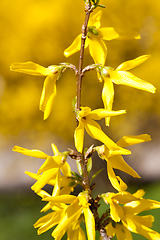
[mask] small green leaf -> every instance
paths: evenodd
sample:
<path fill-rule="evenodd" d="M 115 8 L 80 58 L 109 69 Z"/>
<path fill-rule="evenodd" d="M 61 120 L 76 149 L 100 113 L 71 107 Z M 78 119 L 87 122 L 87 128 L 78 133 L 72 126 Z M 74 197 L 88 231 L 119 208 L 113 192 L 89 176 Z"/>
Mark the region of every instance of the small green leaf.
<path fill-rule="evenodd" d="M 99 3 L 98 7 L 105 8 L 105 6 L 100 4 Z"/>
<path fill-rule="evenodd" d="M 89 175 L 92 168 L 92 158 L 90 158 L 92 157 L 88 158 L 87 167 L 87 171 Z"/>
<path fill-rule="evenodd" d="M 104 170 L 105 169 L 101 169 L 95 173 L 92 177 L 90 183 L 94 180 L 95 176 L 96 178 L 97 176 L 100 172 Z"/>
<path fill-rule="evenodd" d="M 77 96 L 75 96 L 75 97 L 72 101 L 72 106 L 74 110 L 75 113 L 76 110 L 76 106 L 77 100 Z"/>
<path fill-rule="evenodd" d="M 74 179 L 78 180 L 82 180 L 81 176 L 75 172 L 71 171 L 72 175 L 74 175 Z"/>
<path fill-rule="evenodd" d="M 80 175 L 83 176 L 83 173 L 81 165 L 79 161 L 80 160 L 76 160 L 77 168 Z"/>

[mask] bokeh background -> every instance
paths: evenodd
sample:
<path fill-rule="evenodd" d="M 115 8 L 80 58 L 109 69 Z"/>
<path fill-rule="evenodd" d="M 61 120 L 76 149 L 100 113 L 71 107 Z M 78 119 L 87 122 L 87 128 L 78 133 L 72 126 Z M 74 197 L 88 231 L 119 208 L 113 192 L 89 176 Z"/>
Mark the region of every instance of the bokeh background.
<path fill-rule="evenodd" d="M 11 151 L 15 144 L 29 149 L 37 148 L 51 155 L 51 142 L 55 143 L 61 152 L 69 148 L 74 148 L 73 135 L 75 127 L 75 117 L 72 107 L 72 100 L 76 94 L 76 79 L 73 72 L 67 70 L 57 84 L 57 94 L 51 115 L 47 120 L 43 122 L 43 114 L 38 108 L 44 78 L 31 76 L 10 71 L 9 67 L 14 62 L 21 62 L 32 61 L 46 67 L 50 65 L 65 62 L 70 62 L 78 66 L 79 52 L 67 59 L 63 56 L 63 52 L 80 32 L 84 19 L 84 0 L 73 1 L 61 0 L 20 0 L 0 0 L 0 7 L 0 220 L 1 232 L 0 236 L 2 240 L 52 239 L 50 235 L 51 231 L 40 236 L 36 236 L 36 230 L 31 226 L 41 216 L 40 211 L 44 204 L 30 189 L 34 181 L 24 174 L 25 170 L 35 172 L 44 161 L 27 157 Z M 156 95 L 124 86 L 115 86 L 115 93 L 114 110 L 127 109 L 127 115 L 112 118 L 110 127 L 106 128 L 103 121 L 100 122 L 104 131 L 115 141 L 119 140 L 123 135 L 135 135 L 146 133 L 151 135 L 153 141 L 131 147 L 132 153 L 126 160 L 141 176 L 141 180 L 132 179 L 123 174 L 122 178 L 130 184 L 130 191 L 133 192 L 142 187 L 146 190 L 146 197 L 160 201 L 160 86 L 160 73 L 159 69 L 160 59 L 160 3 L 156 0 L 129 0 L 100 0 L 107 7 L 103 10 L 102 27 L 115 27 L 124 31 L 138 31 L 141 36 L 141 40 L 114 40 L 106 43 L 108 48 L 107 66 L 117 67 L 121 63 L 127 60 L 132 59 L 144 54 L 150 54 L 151 58 L 141 65 L 130 71 L 135 75 L 153 84 L 157 89 Z M 101 98 L 102 84 L 96 79 L 96 72 L 86 73 L 82 87 L 82 105 L 89 106 L 93 109 L 103 107 Z M 98 188 L 94 190 L 96 195 L 101 191 L 111 190 L 105 173 L 98 183 Z M 153 227 L 156 231 L 160 231 L 160 210 L 154 210 L 149 212 L 154 215 L 156 220 Z M 106 174 L 106 165 L 95 156 L 93 163 L 93 172 L 103 167 Z M 93 63 L 87 49 L 85 53 L 84 65 Z M 92 138 L 85 136 L 85 145 L 88 147 L 93 143 Z M 76 168 L 74 161 L 70 160 L 74 171 Z M 145 239 L 134 234 L 133 239 Z"/>

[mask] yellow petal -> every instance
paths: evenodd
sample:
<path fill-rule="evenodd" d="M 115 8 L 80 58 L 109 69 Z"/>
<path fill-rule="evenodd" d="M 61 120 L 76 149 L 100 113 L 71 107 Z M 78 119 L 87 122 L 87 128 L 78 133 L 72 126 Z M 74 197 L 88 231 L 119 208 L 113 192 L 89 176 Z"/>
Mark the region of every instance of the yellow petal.
<path fill-rule="evenodd" d="M 84 124 L 80 119 L 78 127 L 75 129 L 74 136 L 75 146 L 78 151 L 78 152 L 82 153 L 83 149 L 84 135 Z"/>
<path fill-rule="evenodd" d="M 100 35 L 102 38 L 102 39 L 110 41 L 110 40 L 115 39 L 119 37 L 119 35 L 114 28 L 110 27 L 104 27 L 106 28 L 101 28 L 99 29 Z"/>
<path fill-rule="evenodd" d="M 125 191 L 127 188 L 127 186 L 120 178 L 116 177 L 116 176 L 111 165 L 109 161 L 107 161 L 107 167 L 108 177 L 113 187 L 118 191 Z M 119 180 L 121 181 L 118 181 Z"/>
<path fill-rule="evenodd" d="M 44 120 L 47 119 L 51 111 L 52 105 L 54 98 L 56 95 L 56 85 L 55 83 L 57 78 L 57 74 L 51 75 L 50 75 L 45 79 L 42 92 L 41 96 L 40 101 L 39 109 L 44 112 Z"/>
<path fill-rule="evenodd" d="M 102 99 L 105 109 L 110 110 L 112 110 L 113 101 L 114 97 L 114 87 L 111 79 L 109 78 L 104 78 L 104 84 L 102 92 Z M 105 120 L 106 127 L 107 126 L 109 126 L 110 121 L 110 117 L 106 117 Z"/>
<path fill-rule="evenodd" d="M 113 149 L 113 150 L 118 148 L 118 146 L 104 133 L 101 129 L 100 125 L 93 120 L 88 117 L 86 117 L 86 120 L 84 120 L 82 119 L 84 123 L 85 128 L 87 132 L 91 137 L 100 141 L 104 143 L 109 149 Z"/>
<path fill-rule="evenodd" d="M 126 33 L 114 28 L 110 27 L 106 27 L 104 28 L 100 28 L 99 31 L 100 32 L 103 39 L 106 40 L 111 41 L 109 40 L 118 39 L 116 38 L 121 39 L 126 39 L 124 40 L 133 39 L 140 39 L 140 35 L 135 32 L 129 32 L 127 33 L 126 31 Z"/>
<path fill-rule="evenodd" d="M 107 235 L 110 236 L 114 237 L 116 232 L 116 228 L 112 226 L 112 225 L 111 221 L 107 226 L 106 224 L 105 230 L 106 228 Z"/>
<path fill-rule="evenodd" d="M 116 224 L 115 228 L 117 240 L 123 240 L 121 239 L 126 240 L 133 240 L 131 233 L 124 225 L 120 224 Z"/>
<path fill-rule="evenodd" d="M 71 175 L 71 169 L 70 165 L 66 162 L 61 166 L 61 170 L 64 176 L 66 176 L 70 177 Z"/>
<path fill-rule="evenodd" d="M 56 145 L 52 143 L 51 145 L 53 153 L 55 154 L 53 155 L 57 155 L 59 152 L 59 151 Z"/>
<path fill-rule="evenodd" d="M 71 45 L 66 49 L 65 49 L 64 53 L 65 57 L 68 57 L 79 51 L 80 51 L 81 47 L 81 38 L 82 34 L 79 34 L 75 39 Z M 85 49 L 88 45 L 88 42 L 86 38 L 85 45 Z"/>
<path fill-rule="evenodd" d="M 101 120 L 102 118 L 114 116 L 120 115 L 126 113 L 126 110 L 113 111 L 104 109 L 97 109 L 92 111 L 87 115 L 90 117 L 94 119 L 95 120 Z"/>
<path fill-rule="evenodd" d="M 95 221 L 92 213 L 90 209 L 88 208 L 83 208 L 83 210 L 85 218 L 86 231 L 87 231 L 88 240 L 95 240 Z"/>
<path fill-rule="evenodd" d="M 112 193 L 108 194 L 111 195 L 112 201 L 115 201 L 119 203 L 120 204 L 129 204 L 127 203 L 134 201 L 132 202 L 137 201 L 137 198 L 130 193 L 126 191 L 122 192 L 121 192 L 114 194 L 110 194 Z"/>
<path fill-rule="evenodd" d="M 79 230 L 78 240 L 86 240 L 86 237 L 84 232 L 81 227 Z"/>
<path fill-rule="evenodd" d="M 54 157 L 48 156 L 46 160 L 39 169 L 38 172 L 38 174 L 40 174 L 45 171 L 51 169 L 55 168 L 59 168 L 59 166 L 55 160 L 54 161 Z"/>
<path fill-rule="evenodd" d="M 136 58 L 132 60 L 126 61 L 119 65 L 116 69 L 118 71 L 126 71 L 135 67 L 141 64 L 146 61 L 146 60 L 150 58 L 150 55 L 143 55 L 141 56 Z"/>
<path fill-rule="evenodd" d="M 99 28 L 101 24 L 100 19 L 101 21 L 102 11 L 101 10 L 97 12 L 97 13 L 90 17 L 89 21 L 88 26 L 94 26 L 98 29 Z"/>
<path fill-rule="evenodd" d="M 135 170 L 132 169 L 134 168 L 132 168 L 126 163 L 121 155 L 118 155 L 108 158 L 108 160 L 110 163 L 112 167 L 113 168 L 118 169 L 134 177 L 135 178 L 140 178 L 140 177 Z"/>
<path fill-rule="evenodd" d="M 140 190 L 136 190 L 138 191 L 134 193 L 133 196 L 138 197 L 136 198 L 141 198 L 145 195 L 145 191 L 142 189 L 138 189 Z"/>
<path fill-rule="evenodd" d="M 141 218 L 141 222 L 137 221 L 137 216 L 133 216 L 132 218 L 127 217 L 126 220 L 127 220 L 127 224 L 126 225 L 123 221 L 123 223 L 129 230 L 135 233 L 141 234 L 143 236 L 150 240 L 160 240 L 160 234 L 153 230 L 149 228 L 144 225 L 143 224 L 143 218 Z"/>
<path fill-rule="evenodd" d="M 160 202 L 154 200 L 146 199 L 139 199 L 139 200 L 128 203 L 124 206 L 124 209 L 127 214 L 137 214 L 143 211 L 149 210 L 152 209 L 160 208 Z"/>
<path fill-rule="evenodd" d="M 132 145 L 141 143 L 151 141 L 150 135 L 146 134 L 142 134 L 140 135 L 136 135 L 134 136 L 130 135 L 122 137 L 116 144 L 121 147 L 126 147 Z"/>
<path fill-rule="evenodd" d="M 155 93 L 155 88 L 152 84 L 140 79 L 129 72 L 123 71 L 118 71 L 114 70 L 116 71 L 110 71 L 110 76 L 112 80 L 115 84 L 120 84 L 136 88 L 142 90 L 147 91 L 153 93 Z"/>
<path fill-rule="evenodd" d="M 105 44 L 102 39 L 98 36 L 97 36 L 92 33 L 91 32 L 89 39 L 89 51 L 91 56 L 96 64 L 100 64 L 104 65 L 106 60 L 107 54 L 107 48 Z"/>
<path fill-rule="evenodd" d="M 61 217 L 60 213 L 54 213 L 56 212 L 52 213 L 54 212 L 50 213 L 40 218 L 34 225 L 35 228 L 41 227 L 40 228 L 38 231 L 38 234 L 40 234 L 48 230 L 56 225 L 60 219 L 60 215 Z"/>
<path fill-rule="evenodd" d="M 61 218 L 61 220 L 58 225 L 54 230 L 52 233 L 52 236 L 55 238 L 59 237 L 59 235 L 60 235 L 64 236 L 61 234 L 63 231 L 63 235 L 65 232 L 69 227 L 71 223 L 72 223 L 78 219 L 81 214 L 82 210 L 82 207 L 79 206 L 77 200 L 76 200 L 66 209 L 65 214 L 63 218 Z"/>
<path fill-rule="evenodd" d="M 57 168 L 53 168 L 55 169 L 51 169 L 47 170 L 44 172 L 43 173 L 39 179 L 31 188 L 33 191 L 38 192 L 49 182 L 49 180 L 56 176 L 57 173 L 59 169 Z"/>
<path fill-rule="evenodd" d="M 54 67 L 51 69 L 50 67 L 46 68 L 41 66 L 38 64 L 32 63 L 34 62 L 28 61 L 30 62 L 20 63 L 13 63 L 10 68 L 13 71 L 15 71 L 23 73 L 32 75 L 41 76 L 43 75 L 46 76 L 53 73 L 54 71 Z M 56 70 L 56 67 L 55 68 Z"/>
<path fill-rule="evenodd" d="M 78 116 L 78 117 L 82 117 L 80 118 L 85 117 L 91 112 L 91 108 L 87 107 L 81 107 L 81 111 L 79 111 Z"/>
<path fill-rule="evenodd" d="M 56 203 L 72 203 L 75 199 L 76 201 L 77 197 L 73 195 L 58 195 L 60 196 L 51 197 L 47 197 L 42 200 Z"/>
<path fill-rule="evenodd" d="M 19 153 L 29 156 L 38 158 L 43 159 L 45 159 L 49 156 L 43 152 L 39 150 L 33 149 L 31 150 L 17 146 L 14 146 L 14 148 L 12 150 Z"/>
<path fill-rule="evenodd" d="M 33 173 L 26 171 L 25 170 L 25 174 L 26 174 L 36 180 L 40 179 L 41 177 L 42 176 L 35 173 Z"/>
<path fill-rule="evenodd" d="M 154 217 L 151 215 L 147 215 L 143 216 L 134 216 L 134 220 L 135 220 L 143 225 L 145 225 L 147 227 L 152 227 L 152 225 L 154 221 Z"/>

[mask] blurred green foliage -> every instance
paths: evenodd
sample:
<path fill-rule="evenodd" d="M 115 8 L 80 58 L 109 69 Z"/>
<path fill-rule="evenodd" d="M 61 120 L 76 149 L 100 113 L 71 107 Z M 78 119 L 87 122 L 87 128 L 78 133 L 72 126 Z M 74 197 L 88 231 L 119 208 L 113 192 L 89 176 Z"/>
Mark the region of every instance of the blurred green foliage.
<path fill-rule="evenodd" d="M 35 77 L 18 73 L 10 72 L 9 67 L 13 62 L 24 62 L 30 60 L 46 67 L 50 65 L 68 61 L 78 66 L 79 52 L 67 59 L 63 55 L 63 50 L 69 46 L 73 40 L 81 31 L 81 27 L 84 20 L 84 1 L 76 1 L 76 5 L 73 1 L 29 0 L 21 0 L 9 1 L 1 0 L 0 5 L 0 30 L 1 34 L 0 41 L 0 87 L 0 133 L 7 135 L 13 135 L 17 134 L 23 130 L 50 131 L 61 136 L 66 140 L 72 140 L 75 126 L 75 116 L 72 110 L 72 100 L 75 96 L 76 92 L 76 78 L 73 73 L 67 70 L 57 84 L 57 96 L 54 103 L 52 113 L 49 119 L 44 122 L 43 115 L 38 109 L 40 96 L 44 79 L 43 77 Z M 159 38 L 160 40 L 160 18 L 159 11 L 160 3 L 156 0 L 144 0 L 140 1 L 136 0 L 100 0 L 107 7 L 103 9 L 102 26 L 115 27 L 124 31 L 138 31 L 141 35 L 141 40 L 115 40 L 107 43 L 108 49 L 108 56 L 106 64 L 116 68 L 122 62 L 139 56 L 145 54 L 151 54 L 152 58 L 131 72 L 137 76 L 154 84 L 157 89 L 157 93 L 155 95 L 127 87 L 121 86 L 115 86 L 115 97 L 114 110 L 123 109 L 127 109 L 127 114 L 113 119 L 108 132 L 111 136 L 116 132 L 115 140 L 125 134 L 138 134 L 144 132 L 152 134 L 157 133 L 157 128 L 160 128 L 159 120 L 160 116 L 159 80 L 160 74 L 158 67 L 159 63 L 160 51 Z M 103 107 L 101 97 L 102 83 L 99 83 L 94 72 L 87 73 L 83 81 L 82 92 L 82 105 L 88 105 L 92 108 Z M 85 55 L 84 65 L 93 63 L 87 49 Z"/>

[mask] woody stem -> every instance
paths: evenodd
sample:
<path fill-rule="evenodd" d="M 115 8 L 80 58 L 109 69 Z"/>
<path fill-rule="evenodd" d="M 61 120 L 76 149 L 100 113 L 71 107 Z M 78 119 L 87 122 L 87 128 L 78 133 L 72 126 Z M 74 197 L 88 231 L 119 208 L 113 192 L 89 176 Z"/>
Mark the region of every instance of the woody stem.
<path fill-rule="evenodd" d="M 87 35 L 87 27 L 90 15 L 90 14 L 92 10 L 91 5 L 89 0 L 88 3 L 85 3 L 85 13 L 86 11 L 85 19 L 84 23 L 82 27 L 81 45 L 80 54 L 79 65 L 77 81 L 77 96 L 76 111 L 80 110 L 81 102 L 81 88 L 83 75 L 82 72 L 83 63 L 84 53 L 85 42 Z M 83 173 L 84 181 L 83 183 L 84 185 L 85 190 L 90 190 L 89 179 L 89 177 L 87 171 L 87 164 L 85 161 L 84 157 L 84 153 L 82 151 L 81 158 L 81 165 Z M 76 119 L 77 123 L 77 127 L 78 125 L 78 119 Z"/>

